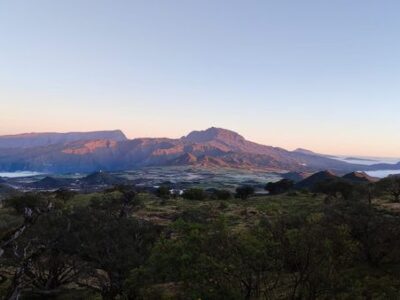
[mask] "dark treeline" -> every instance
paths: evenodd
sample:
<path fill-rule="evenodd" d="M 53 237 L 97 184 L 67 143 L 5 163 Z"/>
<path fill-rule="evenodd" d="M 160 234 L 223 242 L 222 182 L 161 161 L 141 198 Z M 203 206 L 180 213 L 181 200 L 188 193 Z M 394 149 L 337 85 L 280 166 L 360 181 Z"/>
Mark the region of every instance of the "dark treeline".
<path fill-rule="evenodd" d="M 248 209 L 254 189 L 247 186 L 238 188 L 235 199 L 228 191 L 214 191 L 208 193 L 198 189 L 192 189 L 181 195 L 187 200 L 221 201 L 219 212 L 202 209 L 180 209 L 169 225 L 163 226 L 136 214 L 146 205 L 136 191 L 127 187 L 117 187 L 95 195 L 84 205 L 70 192 L 25 194 L 5 201 L 1 210 L 0 268 L 1 298 L 6 299 L 399 299 L 400 293 L 400 216 L 375 204 L 375 199 L 389 197 L 393 203 L 398 200 L 396 180 L 392 179 L 372 184 L 357 184 L 341 181 L 322 182 L 310 193 L 289 191 L 293 188 L 286 181 L 275 193 L 288 192 L 283 199 L 295 199 L 299 193 L 305 193 L 309 202 L 315 205 L 289 211 L 261 215 L 257 222 L 232 225 L 229 214 L 224 213 L 225 206 L 231 202 L 243 204 Z M 170 195 L 165 188 L 160 188 L 153 197 L 158 197 L 160 207 L 169 204 Z M 263 196 L 262 201 L 268 202 L 271 198 Z"/>

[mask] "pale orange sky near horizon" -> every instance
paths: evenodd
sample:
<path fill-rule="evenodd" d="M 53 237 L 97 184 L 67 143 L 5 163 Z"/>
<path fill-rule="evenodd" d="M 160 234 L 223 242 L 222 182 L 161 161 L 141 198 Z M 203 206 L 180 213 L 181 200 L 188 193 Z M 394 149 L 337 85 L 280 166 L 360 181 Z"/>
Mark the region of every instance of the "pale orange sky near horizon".
<path fill-rule="evenodd" d="M 214 1 L 113 1 L 101 0 L 37 1 L 22 0 L 18 1 L 0 1 L 0 134 L 54 131 L 58 132 L 121 129 L 130 137 L 180 137 L 194 130 L 201 130 L 213 126 L 234 130 L 249 140 L 290 150 L 300 147 L 325 154 L 400 157 L 400 58 L 399 19 L 400 1 L 345 0 L 329 1 L 310 0 L 298 1 Z"/>
<path fill-rule="evenodd" d="M 332 125 L 320 123 L 320 126 L 310 127 L 304 122 L 294 126 L 287 124 L 283 126 L 275 121 L 260 120 L 258 124 L 241 122 L 241 115 L 226 116 L 227 121 L 218 121 L 214 116 L 214 121 L 205 119 L 191 119 L 182 113 L 182 117 L 176 118 L 169 118 L 168 114 L 137 112 L 130 110 L 111 113 L 112 105 L 100 105 L 95 109 L 90 109 L 82 102 L 79 108 L 67 104 L 63 101 L 55 102 L 44 110 L 40 104 L 35 106 L 34 101 L 39 99 L 31 95 L 32 105 L 14 105 L 21 102 L 20 98 L 8 94 L 7 98 L 15 100 L 1 105 L 9 112 L 13 110 L 13 114 L 2 115 L 3 122 L 0 128 L 0 135 L 27 133 L 27 132 L 62 132 L 108 130 L 121 129 L 128 138 L 147 137 L 159 137 L 178 138 L 187 134 L 193 130 L 203 130 L 213 126 L 235 131 L 242 135 L 248 140 L 262 144 L 280 147 L 290 150 L 298 148 L 304 148 L 321 153 L 339 155 L 351 155 L 389 157 L 400 157 L 399 152 L 391 145 L 396 144 L 400 146 L 399 142 L 394 141 L 389 147 L 384 145 L 387 137 L 376 132 L 370 132 L 369 127 L 366 131 L 361 127 L 350 128 L 340 127 L 340 123 Z M 375 140 L 370 140 L 373 135 Z M 381 140 L 375 138 L 380 136 Z"/>

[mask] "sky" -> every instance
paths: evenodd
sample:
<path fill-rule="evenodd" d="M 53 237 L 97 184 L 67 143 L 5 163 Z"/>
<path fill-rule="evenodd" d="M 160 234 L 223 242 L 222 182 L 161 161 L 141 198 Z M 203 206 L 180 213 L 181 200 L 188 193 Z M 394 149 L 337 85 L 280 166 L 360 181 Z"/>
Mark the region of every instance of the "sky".
<path fill-rule="evenodd" d="M 180 137 L 191 131 L 215 126 L 235 130 L 250 140 L 291 150 L 300 147 L 331 154 L 382 156 L 400 157 L 400 17 L 400 1 L 377 0 L 304 0 L 300 1 L 178 0 L 109 1 L 99 0 L 0 0 L 0 134 L 31 132 L 78 131 L 120 129 L 129 137 Z"/>

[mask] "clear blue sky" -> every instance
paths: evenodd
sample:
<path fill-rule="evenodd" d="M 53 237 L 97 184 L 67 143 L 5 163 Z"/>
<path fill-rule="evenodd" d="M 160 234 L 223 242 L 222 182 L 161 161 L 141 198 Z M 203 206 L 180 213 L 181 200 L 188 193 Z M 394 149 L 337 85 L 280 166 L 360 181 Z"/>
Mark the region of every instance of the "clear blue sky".
<path fill-rule="evenodd" d="M 400 17 L 400 1 L 337 0 L 247 1 L 189 0 L 169 1 L 34 0 L 0 0 L 0 134 L 39 131 L 76 131 L 121 128 L 129 137 L 148 136 L 179 137 L 191 130 L 216 126 L 232 129 L 257 142 L 289 148 L 303 147 L 326 153 L 400 156 Z"/>

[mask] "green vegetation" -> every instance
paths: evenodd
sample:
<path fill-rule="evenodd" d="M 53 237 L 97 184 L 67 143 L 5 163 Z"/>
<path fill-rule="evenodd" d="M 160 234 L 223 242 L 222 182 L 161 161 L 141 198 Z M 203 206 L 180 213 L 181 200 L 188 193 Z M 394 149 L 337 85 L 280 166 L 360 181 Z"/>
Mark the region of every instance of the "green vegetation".
<path fill-rule="evenodd" d="M 334 180 L 320 183 L 311 191 L 295 191 L 291 183 L 290 190 L 285 182 L 269 187 L 277 189 L 276 195 L 262 196 L 253 195 L 254 190 L 246 186 L 238 188 L 236 198 L 224 190 L 189 189 L 180 197 L 170 197 L 167 187 L 161 187 L 153 193 L 140 193 L 127 186 L 120 186 L 93 194 L 78 194 L 63 190 L 51 193 L 28 193 L 3 201 L 0 211 L 0 295 L 2 299 L 317 299 L 398 299 L 400 295 L 400 210 L 394 194 L 395 183 L 357 184 Z"/>

